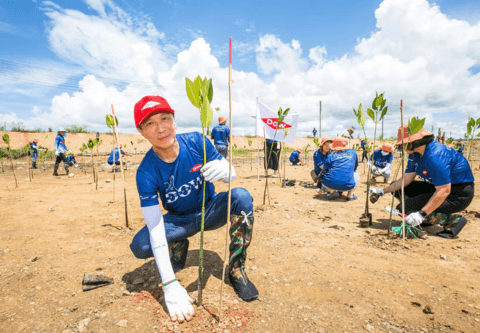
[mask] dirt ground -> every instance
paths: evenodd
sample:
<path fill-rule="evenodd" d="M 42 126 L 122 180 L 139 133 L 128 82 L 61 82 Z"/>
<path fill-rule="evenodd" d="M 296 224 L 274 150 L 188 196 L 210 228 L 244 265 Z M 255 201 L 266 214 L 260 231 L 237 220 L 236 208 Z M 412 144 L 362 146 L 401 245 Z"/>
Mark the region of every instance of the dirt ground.
<path fill-rule="evenodd" d="M 329 201 L 310 187 L 301 186 L 299 181 L 310 181 L 311 166 L 287 166 L 287 179 L 297 179 L 295 187 L 281 188 L 279 179 L 270 179 L 271 205 L 263 205 L 264 178 L 257 179 L 257 168 L 247 160 L 235 163 L 238 177 L 233 186 L 247 188 L 254 197 L 255 219 L 254 235 L 247 262 L 249 276 L 260 292 L 260 299 L 247 304 L 237 298 L 228 282 L 225 286 L 221 332 L 480 332 L 480 278 L 479 221 L 471 214 L 464 213 L 469 222 L 457 239 L 450 240 L 437 237 L 438 227 L 425 228 L 429 235 L 427 240 L 387 240 L 388 216 L 384 207 L 390 204 L 391 196 L 387 195 L 371 207 L 374 224 L 370 229 L 359 228 L 359 219 L 365 203 L 366 176 L 360 164 L 361 183 L 356 191 L 359 200 L 347 202 L 340 198 Z M 50 170 L 40 170 L 31 183 L 27 179 L 27 169 L 18 169 L 19 188 L 15 189 L 12 172 L 0 173 L 0 332 L 217 332 L 218 325 L 213 316 L 199 306 L 195 320 L 182 324 L 170 324 L 165 310 L 159 277 L 153 260 L 136 260 L 128 248 L 133 236 L 144 225 L 135 183 L 135 170 L 127 170 L 127 190 L 134 226 L 133 231 L 125 228 L 122 184 L 117 173 L 115 199 L 112 204 L 113 174 L 107 170 L 99 172 L 100 186 L 96 191 L 90 174 L 74 168 L 75 177 L 53 177 Z M 212 313 L 218 308 L 225 241 L 225 228 L 206 233 L 205 246 L 204 300 Z M 197 285 L 199 234 L 191 239 L 186 268 L 176 276 L 195 298 Z M 114 284 L 82 293 L 82 280 L 85 273 L 105 275 L 114 279 Z M 480 203 L 476 198 L 468 210 L 480 211 Z M 226 185 L 219 181 L 216 185 L 217 192 L 226 191 Z M 399 218 L 394 218 L 394 226 L 399 224 Z"/>

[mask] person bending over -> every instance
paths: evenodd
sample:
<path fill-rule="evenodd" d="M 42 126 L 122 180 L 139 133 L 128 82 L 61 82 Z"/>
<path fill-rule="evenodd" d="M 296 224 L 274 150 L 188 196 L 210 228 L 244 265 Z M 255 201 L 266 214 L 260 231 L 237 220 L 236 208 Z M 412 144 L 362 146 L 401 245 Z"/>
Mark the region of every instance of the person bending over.
<path fill-rule="evenodd" d="M 121 152 L 122 156 L 132 156 L 131 154 L 125 153 L 122 149 L 115 147 L 115 148 L 111 150 L 111 153 L 107 161 L 108 164 L 113 166 L 114 163 L 116 165 L 114 166 L 119 166 L 121 164 L 120 161 L 119 156 Z M 119 172 L 116 167 L 112 167 L 112 172 Z"/>
<path fill-rule="evenodd" d="M 327 193 L 327 199 L 330 199 L 335 196 L 340 195 L 344 191 L 348 191 L 346 201 L 356 200 L 357 196 L 354 195 L 354 191 L 359 181 L 359 175 L 356 171 L 358 164 L 358 158 L 355 150 L 346 148 L 348 140 L 342 137 L 337 137 L 333 140 L 332 145 L 333 153 L 329 154 L 324 164 L 319 177 L 322 183 L 322 190 Z"/>
<path fill-rule="evenodd" d="M 388 143 L 383 143 L 380 149 L 376 150 L 372 156 L 371 156 L 370 160 L 367 165 L 371 168 L 372 173 L 372 177 L 371 181 L 375 183 L 377 177 L 384 177 L 384 183 L 388 182 L 391 175 L 391 164 L 393 160 L 393 146 Z"/>
<path fill-rule="evenodd" d="M 65 144 L 66 130 L 62 127 L 58 129 L 56 138 L 55 139 L 54 147 L 55 151 L 56 158 L 53 175 L 55 176 L 59 176 L 57 172 L 61 161 L 64 163 L 64 167 L 67 175 L 69 174 L 69 169 L 68 162 L 66 156 L 66 151 L 70 151 L 66 146 Z"/>
<path fill-rule="evenodd" d="M 31 168 L 34 169 L 38 169 L 36 163 L 38 156 L 38 150 L 43 151 L 44 149 L 38 147 L 37 145 L 39 141 L 39 140 L 35 138 L 30 145 L 31 154 L 32 160 L 32 164 Z"/>
<path fill-rule="evenodd" d="M 302 161 L 300 157 L 300 151 L 298 150 L 294 150 L 291 155 L 290 154 L 289 160 L 294 166 L 297 165 L 302 165 L 303 162 Z"/>
<path fill-rule="evenodd" d="M 465 157 L 458 153 L 452 148 L 444 145 L 434 140 L 434 135 L 424 129 L 416 133 L 409 138 L 408 129 L 408 123 L 403 126 L 404 138 L 402 143 L 401 136 L 402 128 L 399 128 L 397 145 L 402 145 L 409 156 L 404 178 L 404 185 L 406 222 L 414 226 L 429 226 L 438 224 L 445 229 L 438 233 L 439 237 L 450 238 L 457 236 L 466 224 L 468 219 L 454 214 L 465 210 L 473 200 L 474 194 L 474 178 L 469 165 Z M 401 178 L 384 189 L 370 188 L 370 192 L 376 196 L 381 196 L 387 193 L 393 192 L 396 198 L 400 200 L 402 179 Z M 419 175 L 420 181 L 413 180 Z M 401 203 L 396 208 L 401 211 Z"/>
<path fill-rule="evenodd" d="M 218 121 L 219 125 L 214 127 L 211 133 L 211 139 L 214 140 L 214 144 L 217 151 L 226 159 L 228 155 L 228 147 L 230 140 L 230 129 L 226 124 L 227 118 L 223 116 L 219 116 Z"/>
<path fill-rule="evenodd" d="M 199 232 L 202 212 L 203 182 L 206 181 L 205 204 L 205 230 L 215 230 L 225 225 L 227 221 L 228 194 L 224 192 L 216 194 L 213 183 L 220 180 L 229 183 L 229 163 L 219 154 L 210 141 L 206 139 L 206 151 L 207 163 L 204 165 L 204 152 L 202 134 L 197 132 L 176 134 L 176 124 L 173 111 L 165 99 L 159 96 L 145 96 L 135 104 L 134 111 L 135 124 L 138 130 L 152 145 L 139 166 L 136 177 L 142 212 L 147 225 L 135 235 L 130 247 L 135 257 L 145 259 L 153 256 L 161 277 L 165 301 L 172 321 L 191 320 L 195 313 L 192 305 L 193 301 L 175 277 L 175 273 L 184 269 L 189 246 L 188 238 Z M 258 291 L 245 272 L 245 264 L 248 248 L 251 243 L 254 223 L 253 210 L 253 199 L 247 190 L 238 187 L 231 190 L 230 251 L 228 270 L 229 279 L 237 295 L 246 302 L 258 299 Z M 159 198 L 167 213 L 163 216 L 159 204 Z M 235 169 L 231 166 L 232 181 L 235 177 Z"/>
<path fill-rule="evenodd" d="M 69 166 L 75 166 L 73 167 L 78 168 L 78 165 L 75 159 L 78 155 L 79 154 L 69 154 L 71 155 L 67 156 L 67 161 Z"/>
<path fill-rule="evenodd" d="M 317 184 L 317 192 L 320 193 L 321 191 L 321 180 L 318 178 L 322 170 L 327 157 L 332 151 L 331 149 L 332 139 L 328 136 L 326 136 L 321 139 L 319 149 L 315 152 L 313 156 L 314 162 L 314 168 L 311 172 L 311 176 L 314 183 Z"/>

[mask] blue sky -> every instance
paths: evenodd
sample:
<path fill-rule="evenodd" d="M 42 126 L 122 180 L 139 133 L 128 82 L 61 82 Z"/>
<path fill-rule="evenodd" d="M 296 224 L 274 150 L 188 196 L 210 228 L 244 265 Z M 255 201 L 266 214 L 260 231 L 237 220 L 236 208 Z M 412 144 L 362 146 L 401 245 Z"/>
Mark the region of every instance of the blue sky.
<path fill-rule="evenodd" d="M 226 111 L 226 77 L 222 77 L 228 66 L 228 38 L 233 36 L 236 103 L 241 134 L 250 132 L 249 115 L 254 113 L 256 96 L 274 109 L 294 105 L 300 114 L 300 131 L 305 135 L 317 122 L 318 100 L 323 99 L 325 116 L 324 134 L 335 135 L 352 125 L 351 107 L 371 103 L 375 90 L 386 91 L 387 102 L 391 97 L 393 110 L 401 97 L 405 100 L 407 115 L 424 115 L 436 126 L 458 126 L 456 132 L 460 133 L 468 114 L 480 116 L 478 99 L 473 98 L 479 83 L 478 42 L 480 35 L 478 16 L 480 6 L 477 2 L 458 0 L 428 2 L 424 0 L 346 1 L 212 1 L 208 2 L 139 0 L 25 1 L 3 1 L 0 5 L 0 42 L 2 46 L 0 57 L 0 122 L 22 121 L 28 128 L 70 125 L 69 121 L 95 129 L 104 128 L 100 114 L 108 103 L 119 102 L 119 112 L 128 124 L 124 131 L 133 132 L 131 110 L 141 91 L 162 91 L 167 99 L 189 114 L 195 112 L 183 101 L 181 76 L 201 74 L 218 78 L 218 104 Z M 454 30 L 474 37 L 455 40 L 449 36 L 449 30 Z M 444 38 L 446 51 L 426 44 Z M 191 120 L 178 123 L 184 130 L 195 129 L 196 125 Z M 146 48 L 147 57 L 137 50 L 130 54 L 124 53 L 139 46 Z M 139 62 L 123 66 L 135 55 L 139 57 Z M 190 59 L 188 64 L 180 61 L 179 53 Z M 395 124 L 392 118 L 389 133 L 393 135 Z M 418 78 L 413 79 L 404 73 L 416 73 Z M 88 93 L 96 89 L 98 97 Z M 438 25 L 437 29 L 428 30 L 431 25 Z M 458 70 L 442 71 L 459 66 Z M 442 54 L 439 60 L 434 54 Z M 371 70 L 370 65 L 380 69 Z"/>

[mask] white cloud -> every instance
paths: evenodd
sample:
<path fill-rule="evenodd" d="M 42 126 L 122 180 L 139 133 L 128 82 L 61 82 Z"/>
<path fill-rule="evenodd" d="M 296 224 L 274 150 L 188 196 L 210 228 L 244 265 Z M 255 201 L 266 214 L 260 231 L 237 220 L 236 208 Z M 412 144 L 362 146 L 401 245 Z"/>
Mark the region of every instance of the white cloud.
<path fill-rule="evenodd" d="M 441 12 L 440 8 L 423 0 L 384 0 L 376 11 L 377 28 L 370 37 L 359 40 L 354 52 L 335 59 L 328 59 L 325 46 L 317 46 L 304 53 L 298 40 L 283 42 L 279 36 L 267 35 L 260 36 L 255 52 L 260 76 L 252 72 L 233 71 L 233 100 L 234 125 L 238 134 L 253 133 L 255 106 L 256 96 L 274 109 L 289 107 L 300 114 L 299 132 L 309 134 L 314 126 L 318 129 L 319 100 L 322 100 L 322 135 L 336 135 L 338 130 L 344 131 L 353 124 L 356 129 L 355 137 L 360 131 L 351 109 L 361 103 L 367 108 L 377 92 L 385 91 L 389 109 L 385 122 L 385 136 L 394 136 L 400 123 L 398 110 L 400 98 L 404 100 L 405 120 L 414 115 L 427 118 L 426 126 L 429 130 L 435 121 L 434 113 L 456 111 L 476 117 L 480 117 L 480 74 L 470 75 L 468 69 L 478 63 L 480 56 L 480 23 L 474 24 L 449 18 Z M 177 121 L 182 130 L 199 129 L 198 111 L 191 106 L 185 95 L 184 78 L 199 75 L 213 78 L 215 92 L 213 105 L 222 107 L 221 114 L 226 115 L 228 110 L 228 68 L 221 67 L 204 38 L 198 38 L 182 51 L 174 45 L 161 45 L 163 36 L 148 20 L 140 24 L 141 18 L 131 18 L 109 0 L 86 0 L 87 4 L 97 12 L 97 16 L 50 6 L 47 14 L 49 21 L 47 33 L 52 49 L 63 59 L 82 65 L 90 74 L 79 82 L 79 92 L 54 96 L 50 110 L 38 113 L 32 121 L 46 124 L 103 126 L 105 116 L 113 102 L 118 110 L 122 127 L 133 131 L 133 104 L 145 94 L 162 94 L 177 112 Z M 437 124 L 463 136 L 466 117 Z M 125 78 L 126 87 L 121 89 L 104 80 L 100 76 Z M 370 121 L 367 126 L 367 135 L 372 136 L 374 127 Z"/>

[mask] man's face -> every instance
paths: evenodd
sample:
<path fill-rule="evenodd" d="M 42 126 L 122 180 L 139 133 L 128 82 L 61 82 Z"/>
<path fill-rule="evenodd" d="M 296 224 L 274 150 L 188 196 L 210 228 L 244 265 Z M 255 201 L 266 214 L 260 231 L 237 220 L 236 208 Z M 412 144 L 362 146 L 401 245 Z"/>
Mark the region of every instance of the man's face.
<path fill-rule="evenodd" d="M 65 134 L 65 133 L 66 132 L 62 131 L 58 133 L 63 137 Z"/>
<path fill-rule="evenodd" d="M 176 127 L 176 123 L 174 119 L 172 114 L 168 113 L 159 113 L 152 116 L 143 122 L 138 130 L 142 135 L 145 138 L 151 143 L 154 148 L 165 149 L 171 148 L 175 142 Z"/>

